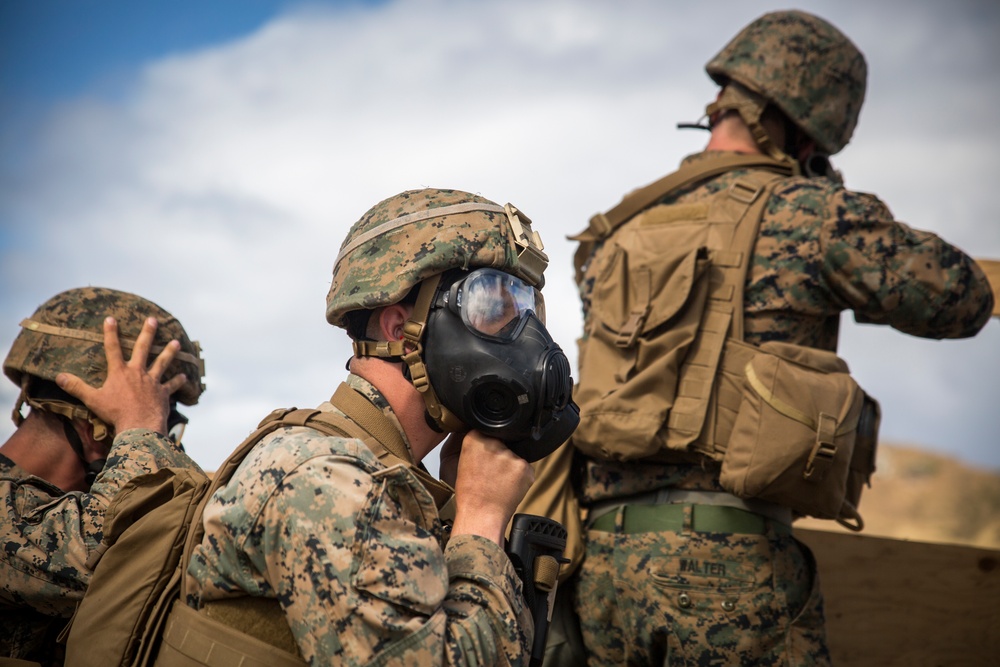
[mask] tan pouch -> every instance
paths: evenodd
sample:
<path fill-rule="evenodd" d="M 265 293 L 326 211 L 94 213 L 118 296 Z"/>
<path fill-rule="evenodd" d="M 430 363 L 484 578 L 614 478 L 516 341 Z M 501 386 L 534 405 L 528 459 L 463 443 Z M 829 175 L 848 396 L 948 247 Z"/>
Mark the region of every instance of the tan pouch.
<path fill-rule="evenodd" d="M 864 394 L 850 375 L 846 363 L 833 353 L 790 344 L 764 343 L 745 369 L 743 397 L 722 464 L 720 482 L 725 489 L 742 498 L 755 498 L 791 508 L 797 514 L 826 519 L 857 518 L 856 506 L 844 506 Z"/>
<path fill-rule="evenodd" d="M 573 444 L 593 459 L 630 460 L 650 457 L 662 449 L 662 440 L 658 436 L 675 401 L 680 368 L 690 346 L 694 343 L 708 294 L 708 259 L 703 247 L 705 229 L 693 225 L 659 222 L 662 206 L 645 211 L 611 240 L 592 270 L 595 277 L 589 334 L 580 344 L 580 381 L 573 396 L 581 410 L 581 421 L 573 436 Z"/>
<path fill-rule="evenodd" d="M 863 392 L 863 404 L 858 424 L 856 440 L 848 474 L 844 504 L 836 521 L 845 527 L 855 531 L 862 531 L 864 524 L 858 509 L 863 488 L 870 485 L 871 476 L 876 470 L 877 440 L 881 416 L 879 402 Z"/>

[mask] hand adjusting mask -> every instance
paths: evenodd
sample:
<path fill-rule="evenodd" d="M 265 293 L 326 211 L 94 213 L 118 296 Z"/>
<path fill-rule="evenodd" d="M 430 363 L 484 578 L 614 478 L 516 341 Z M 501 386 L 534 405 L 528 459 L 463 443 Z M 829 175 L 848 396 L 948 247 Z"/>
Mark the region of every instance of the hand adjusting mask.
<path fill-rule="evenodd" d="M 513 275 L 490 268 L 480 268 L 469 273 L 456 271 L 445 275 L 433 298 L 427 322 L 424 355 L 428 378 L 441 404 L 466 426 L 502 440 L 515 453 L 530 462 L 546 456 L 567 440 L 579 422 L 579 410 L 571 400 L 572 384 L 569 361 L 544 326 L 544 303 L 538 290 Z"/>

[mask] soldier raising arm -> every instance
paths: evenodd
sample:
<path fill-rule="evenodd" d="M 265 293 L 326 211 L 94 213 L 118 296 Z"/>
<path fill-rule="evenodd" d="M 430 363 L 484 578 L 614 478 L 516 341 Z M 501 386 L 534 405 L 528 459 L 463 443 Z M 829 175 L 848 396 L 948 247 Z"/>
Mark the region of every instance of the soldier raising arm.
<path fill-rule="evenodd" d="M 22 328 L 3 365 L 5 374 L 22 389 L 12 416 L 18 428 L 0 448 L 0 499 L 4 511 L 0 518 L 0 656 L 58 665 L 55 638 L 85 591 L 92 573 L 86 563 L 100 543 L 105 510 L 115 493 L 132 478 L 167 466 L 198 467 L 180 448 L 179 431 L 186 419 L 174 409 L 177 402 L 194 405 L 201 394 L 202 363 L 197 344 L 190 341 L 180 323 L 156 304 L 132 294 L 104 288 L 71 289 L 52 297 L 21 323 Z M 128 444 L 121 442 L 126 430 L 130 438 Z M 22 417 L 25 402 L 31 411 Z M 166 437 L 172 426 L 175 438 Z M 96 390 L 85 383 L 104 386 Z"/>
<path fill-rule="evenodd" d="M 887 325 L 927 339 L 975 336 L 991 316 L 992 294 L 982 271 L 970 257 L 937 236 L 899 223 L 876 196 L 847 190 L 827 160 L 851 140 L 865 94 L 867 66 L 861 51 L 839 30 L 822 19 L 798 10 L 764 14 L 740 31 L 705 67 L 721 91 L 707 109 L 709 141 L 705 151 L 686 157 L 677 171 L 628 195 L 616 207 L 595 216 L 581 235 L 575 263 L 584 312 L 578 391 L 582 423 L 572 437 L 581 502 L 589 514 L 586 549 L 574 587 L 588 665 L 730 664 L 829 665 L 821 589 L 812 553 L 792 535 L 791 522 L 801 515 L 837 520 L 860 530 L 858 496 L 874 467 L 878 406 L 850 377 L 846 362 L 835 355 L 841 312 L 850 310 L 858 321 Z M 617 605 L 593 605 L 592 600 L 613 598 Z"/>

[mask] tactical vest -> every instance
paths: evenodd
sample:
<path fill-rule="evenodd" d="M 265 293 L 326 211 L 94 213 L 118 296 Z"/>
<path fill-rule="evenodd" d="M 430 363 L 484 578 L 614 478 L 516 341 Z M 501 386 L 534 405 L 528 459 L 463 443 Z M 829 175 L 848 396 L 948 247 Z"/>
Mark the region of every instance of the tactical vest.
<path fill-rule="evenodd" d="M 848 497 L 848 488 L 861 487 L 874 469 L 874 436 L 857 438 L 866 396 L 850 376 L 846 363 L 832 352 L 784 343 L 747 344 L 743 339 L 744 288 L 761 219 L 775 184 L 794 173 L 794 166 L 762 155 L 711 155 L 625 197 L 618 206 L 591 219 L 588 229 L 572 239 L 580 242 L 575 259 L 577 281 L 590 287 L 589 321 L 579 349 L 579 382 L 575 394 L 582 420 L 571 441 L 590 458 L 620 461 L 701 462 L 707 459 L 721 463 L 723 487 L 741 498 L 757 498 L 792 508 L 798 514 L 857 521 L 857 497 Z M 750 169 L 727 188 L 696 203 L 655 204 L 671 193 L 734 169 Z M 877 424 L 877 404 L 871 403 L 864 424 Z"/>
<path fill-rule="evenodd" d="M 413 464 L 399 431 L 380 410 L 346 384 L 340 384 L 330 402 L 347 416 L 313 409 L 280 409 L 270 413 L 221 466 L 211 481 L 194 479 L 190 471 L 169 469 L 135 479 L 113 501 L 106 526 L 107 536 L 92 581 L 68 631 L 66 667 L 148 666 L 170 667 L 187 666 L 300 667 L 305 664 L 277 599 L 246 597 L 210 602 L 197 611 L 184 604 L 188 594 L 187 565 L 204 534 L 202 514 L 213 493 L 228 483 L 245 456 L 267 435 L 285 426 L 306 426 L 329 436 L 361 439 L 386 467 L 405 465 L 431 493 L 442 519 L 453 517 L 452 489 Z M 181 536 L 172 551 L 155 540 L 165 534 Z"/>
<path fill-rule="evenodd" d="M 217 667 L 239 664 L 245 667 L 293 667 L 308 664 L 302 659 L 278 600 L 250 597 L 206 603 L 200 611 L 185 605 L 186 581 L 180 599 L 176 602 L 166 628 L 155 667 L 187 667 L 198 665 Z M 452 489 L 414 465 L 404 442 L 397 429 L 382 412 L 346 384 L 341 384 L 330 401 L 348 417 L 317 410 L 275 410 L 260 426 L 268 432 L 282 426 L 305 426 L 331 436 L 351 437 L 362 440 L 386 467 L 403 464 L 413 472 L 433 496 L 440 515 L 445 518 L 453 516 Z M 208 498 L 229 480 L 239 463 L 264 434 L 250 437 L 218 472 Z M 199 520 L 188 536 L 183 563 L 189 563 L 195 545 L 200 544 L 204 531 Z"/>

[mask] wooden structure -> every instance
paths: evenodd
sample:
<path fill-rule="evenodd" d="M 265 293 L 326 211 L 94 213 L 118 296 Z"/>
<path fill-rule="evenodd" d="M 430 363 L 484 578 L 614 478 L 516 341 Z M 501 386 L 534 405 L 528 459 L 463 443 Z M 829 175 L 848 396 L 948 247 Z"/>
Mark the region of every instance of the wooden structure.
<path fill-rule="evenodd" d="M 827 632 L 834 665 L 865 667 L 981 666 L 1000 665 L 1000 550 L 910 541 L 796 528 L 795 535 L 811 547 L 817 559 L 826 604 Z"/>
<path fill-rule="evenodd" d="M 993 290 L 994 294 L 994 304 L 993 317 L 1000 317 L 1000 260 L 993 260 L 977 259 L 976 261 L 985 272 Z"/>

